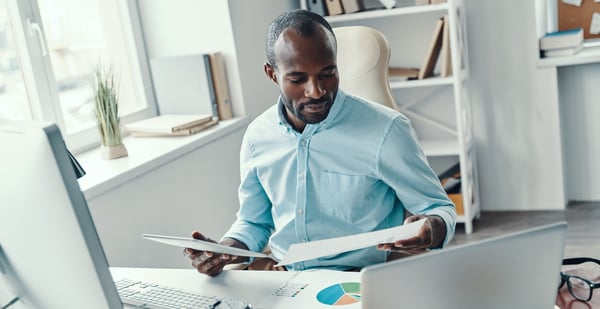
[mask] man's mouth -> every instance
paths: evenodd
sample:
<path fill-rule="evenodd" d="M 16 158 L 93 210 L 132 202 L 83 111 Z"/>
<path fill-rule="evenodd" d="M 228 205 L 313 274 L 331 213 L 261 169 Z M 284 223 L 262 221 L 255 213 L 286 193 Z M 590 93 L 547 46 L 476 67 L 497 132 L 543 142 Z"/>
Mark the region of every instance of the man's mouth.
<path fill-rule="evenodd" d="M 310 113 L 316 113 L 321 111 L 326 105 L 327 101 L 325 100 L 317 102 L 313 102 L 306 104 L 303 105 L 303 110 Z"/>

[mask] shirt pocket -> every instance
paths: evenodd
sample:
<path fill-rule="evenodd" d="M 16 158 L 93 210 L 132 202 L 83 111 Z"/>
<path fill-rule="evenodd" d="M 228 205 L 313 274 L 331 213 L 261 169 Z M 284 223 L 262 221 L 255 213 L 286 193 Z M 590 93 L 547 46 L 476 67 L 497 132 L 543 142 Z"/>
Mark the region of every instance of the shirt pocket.
<path fill-rule="evenodd" d="M 378 180 L 364 175 L 351 175 L 332 172 L 322 172 L 321 176 L 322 194 L 323 197 L 321 205 L 322 211 L 325 215 L 341 219 L 348 222 L 355 223 L 368 219 L 374 208 L 372 195 L 375 187 Z"/>

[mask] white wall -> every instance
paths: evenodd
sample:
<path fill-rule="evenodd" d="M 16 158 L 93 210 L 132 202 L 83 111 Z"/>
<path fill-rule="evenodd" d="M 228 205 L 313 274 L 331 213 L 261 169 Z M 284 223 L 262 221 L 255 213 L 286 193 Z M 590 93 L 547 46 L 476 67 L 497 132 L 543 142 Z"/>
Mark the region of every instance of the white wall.
<path fill-rule="evenodd" d="M 600 83 L 600 63 L 562 67 L 558 68 L 558 74 L 561 120 L 562 119 L 565 162 L 565 181 L 568 200 L 581 201 L 600 200 L 600 124 L 598 120 L 600 115 L 600 94 L 598 90 Z"/>
<path fill-rule="evenodd" d="M 556 70 L 552 68 L 537 68 L 536 63 L 538 52 L 534 2 L 518 0 L 466 0 L 466 6 L 470 65 L 471 69 L 471 95 L 478 162 L 481 206 L 483 210 L 515 210 L 562 209 L 566 202 L 563 180 L 563 166 L 558 95 L 556 83 Z"/>

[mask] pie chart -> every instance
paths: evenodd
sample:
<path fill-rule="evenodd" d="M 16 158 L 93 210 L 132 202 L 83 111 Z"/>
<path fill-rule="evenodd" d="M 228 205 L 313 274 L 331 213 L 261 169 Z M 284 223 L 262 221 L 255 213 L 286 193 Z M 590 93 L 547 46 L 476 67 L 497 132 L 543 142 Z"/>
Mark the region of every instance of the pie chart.
<path fill-rule="evenodd" d="M 323 289 L 318 293 L 316 297 L 319 302 L 325 305 L 336 306 L 340 306 L 354 304 L 360 302 L 361 298 L 360 289 L 360 282 L 345 282 L 335 284 Z"/>

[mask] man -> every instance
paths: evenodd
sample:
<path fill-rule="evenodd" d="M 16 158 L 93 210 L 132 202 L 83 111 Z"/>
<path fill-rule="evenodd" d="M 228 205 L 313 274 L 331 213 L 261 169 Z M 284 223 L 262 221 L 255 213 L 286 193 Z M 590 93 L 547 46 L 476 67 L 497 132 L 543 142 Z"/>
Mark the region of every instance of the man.
<path fill-rule="evenodd" d="M 395 255 L 392 251 L 411 253 L 445 246 L 453 236 L 456 216 L 454 207 L 427 162 L 408 119 L 392 109 L 351 96 L 338 89 L 339 79 L 336 63 L 336 41 L 330 25 L 319 15 L 303 10 L 282 13 L 270 24 L 266 45 L 267 62 L 264 66 L 265 74 L 281 89 L 278 102 L 253 121 L 244 135 L 240 156 L 241 182 L 239 189 L 240 208 L 235 222 L 219 243 L 260 252 L 268 245 L 274 257 L 281 260 L 291 244 L 361 233 L 392 227 L 423 218 L 428 218 L 416 237 L 377 246 L 285 266 L 299 271 L 316 267 L 346 270 L 357 269 L 371 264 L 384 262 Z M 226 264 L 244 262 L 244 258 L 185 249 L 198 272 L 214 275 L 219 274 Z M 277 262 L 264 259 L 250 263 L 256 268 L 271 269 Z M 193 238 L 208 240 L 204 235 L 194 231 Z"/>

